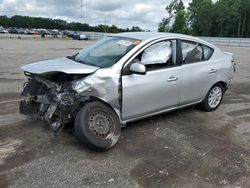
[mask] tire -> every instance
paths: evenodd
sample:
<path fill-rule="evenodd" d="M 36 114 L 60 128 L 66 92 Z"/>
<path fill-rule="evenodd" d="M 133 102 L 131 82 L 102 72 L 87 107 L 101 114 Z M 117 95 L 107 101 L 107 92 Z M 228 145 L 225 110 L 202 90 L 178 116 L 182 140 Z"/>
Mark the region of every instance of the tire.
<path fill-rule="evenodd" d="M 224 94 L 225 90 L 224 86 L 222 84 L 218 83 L 217 83 L 210 89 L 205 98 L 201 104 L 200 107 L 201 105 L 202 110 L 210 112 L 216 110 L 220 105 L 223 99 Z M 218 93 L 216 95 L 216 92 L 220 92 Z M 213 94 L 215 95 L 213 99 Z"/>
<path fill-rule="evenodd" d="M 77 115 L 75 119 L 75 132 L 77 137 L 82 144 L 85 145 L 91 149 L 98 150 L 107 150 L 114 146 L 117 143 L 121 133 L 121 127 L 119 119 L 115 111 L 103 103 L 96 101 L 93 102 L 90 102 L 85 104 L 80 110 Z"/>

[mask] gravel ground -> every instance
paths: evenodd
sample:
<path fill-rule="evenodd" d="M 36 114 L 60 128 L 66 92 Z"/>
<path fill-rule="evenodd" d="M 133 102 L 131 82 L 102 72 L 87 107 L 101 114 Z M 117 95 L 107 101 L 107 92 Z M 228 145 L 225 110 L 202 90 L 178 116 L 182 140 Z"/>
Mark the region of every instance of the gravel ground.
<path fill-rule="evenodd" d="M 18 114 L 18 106 L 19 94 L 25 81 L 22 71 L 19 69 L 20 65 L 47 58 L 70 55 L 92 43 L 88 41 L 25 39 L 0 39 L 0 187 L 140 187 L 250 187 L 250 73 L 250 49 L 238 48 L 224 48 L 225 51 L 234 52 L 237 65 L 237 72 L 232 87 L 228 91 L 221 106 L 214 112 L 208 113 L 201 111 L 195 106 L 128 124 L 122 131 L 122 136 L 117 145 L 111 151 L 98 153 L 80 146 L 74 135 L 67 130 L 58 136 L 54 137 L 47 124 L 37 120 L 32 120 L 27 117 Z"/>

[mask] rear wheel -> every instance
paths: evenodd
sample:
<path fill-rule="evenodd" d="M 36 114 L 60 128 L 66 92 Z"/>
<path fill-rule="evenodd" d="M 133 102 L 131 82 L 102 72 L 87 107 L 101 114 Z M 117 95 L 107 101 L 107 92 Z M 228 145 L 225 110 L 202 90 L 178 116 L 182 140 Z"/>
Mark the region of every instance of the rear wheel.
<path fill-rule="evenodd" d="M 207 94 L 205 99 L 204 100 L 201 104 L 202 109 L 206 111 L 213 111 L 217 109 L 221 103 L 222 101 L 225 89 L 222 84 L 218 83 L 211 88 Z"/>
<path fill-rule="evenodd" d="M 75 129 L 76 135 L 81 142 L 83 144 L 91 148 L 97 150 L 105 150 L 109 149 L 116 144 L 120 136 L 121 132 L 121 127 L 119 119 L 117 115 L 114 110 L 109 107 L 101 102 L 95 101 L 96 102 L 91 102 L 84 105 L 78 113 L 75 120 Z"/>

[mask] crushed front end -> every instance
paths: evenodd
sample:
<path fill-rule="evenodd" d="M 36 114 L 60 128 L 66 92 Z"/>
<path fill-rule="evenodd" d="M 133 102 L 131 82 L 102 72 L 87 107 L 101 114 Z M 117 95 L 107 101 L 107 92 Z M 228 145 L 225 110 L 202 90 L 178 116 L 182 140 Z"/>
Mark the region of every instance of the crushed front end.
<path fill-rule="evenodd" d="M 28 77 L 28 81 L 24 85 L 23 91 L 21 95 L 22 99 L 20 103 L 20 113 L 31 116 L 41 118 L 42 120 L 46 120 L 54 131 L 60 130 L 63 126 L 73 120 L 79 108 L 79 105 L 76 101 L 76 94 L 70 87 L 72 80 L 76 79 L 80 76 L 74 75 L 69 75 L 60 73 L 49 75 L 30 74 L 25 71 L 25 75 Z"/>

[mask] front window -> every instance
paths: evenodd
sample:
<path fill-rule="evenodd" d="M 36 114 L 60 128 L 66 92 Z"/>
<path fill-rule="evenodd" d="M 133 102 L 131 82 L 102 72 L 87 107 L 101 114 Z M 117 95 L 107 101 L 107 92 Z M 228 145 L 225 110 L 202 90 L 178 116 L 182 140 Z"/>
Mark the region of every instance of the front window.
<path fill-rule="evenodd" d="M 136 57 L 140 62 L 146 66 L 147 70 L 153 70 L 158 69 L 167 68 L 171 67 L 176 66 L 176 41 L 174 40 L 164 40 L 166 41 L 161 41 L 156 43 L 152 45 L 147 48 Z"/>
<path fill-rule="evenodd" d="M 109 67 L 113 65 L 118 61 L 135 46 L 141 42 L 138 40 L 131 39 L 120 37 L 108 37 L 99 41 L 93 45 L 81 51 L 77 54 L 74 56 L 73 60 L 85 64 L 99 67 L 104 68 Z"/>

